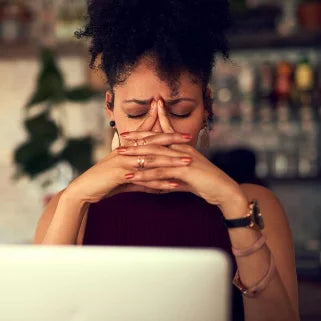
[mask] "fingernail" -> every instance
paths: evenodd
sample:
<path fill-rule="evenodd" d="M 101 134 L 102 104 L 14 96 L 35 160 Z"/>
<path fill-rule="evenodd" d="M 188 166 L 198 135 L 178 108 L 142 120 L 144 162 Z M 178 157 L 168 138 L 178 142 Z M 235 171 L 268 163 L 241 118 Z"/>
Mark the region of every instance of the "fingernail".
<path fill-rule="evenodd" d="M 192 160 L 192 158 L 188 157 L 183 157 L 179 159 L 182 161 L 182 162 L 187 164 L 191 162 Z"/>
<path fill-rule="evenodd" d="M 126 179 L 130 179 L 134 177 L 135 175 L 135 173 L 129 173 L 125 175 L 125 177 Z"/>
<path fill-rule="evenodd" d="M 180 185 L 176 182 L 170 182 L 169 185 L 173 187 L 177 187 Z"/>
<path fill-rule="evenodd" d="M 161 99 L 159 99 L 158 102 L 158 107 L 161 108 L 163 107 L 163 103 Z"/>
<path fill-rule="evenodd" d="M 182 137 L 185 139 L 191 139 L 192 137 L 192 135 L 188 134 L 182 134 Z"/>
<path fill-rule="evenodd" d="M 129 134 L 129 132 L 124 132 L 119 134 L 122 136 L 125 136 Z"/>
<path fill-rule="evenodd" d="M 116 148 L 116 151 L 122 153 L 120 152 L 124 152 L 127 151 L 128 147 L 120 147 Z"/>

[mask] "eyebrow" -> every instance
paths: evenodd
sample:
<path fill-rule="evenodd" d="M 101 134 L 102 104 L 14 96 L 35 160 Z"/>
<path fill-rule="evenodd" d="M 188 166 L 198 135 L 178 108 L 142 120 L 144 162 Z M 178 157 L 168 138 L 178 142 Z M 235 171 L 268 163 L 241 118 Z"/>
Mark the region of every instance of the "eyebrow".
<path fill-rule="evenodd" d="M 166 105 L 174 105 L 182 101 L 187 101 L 196 102 L 196 100 L 195 99 L 182 97 L 183 98 L 179 98 L 171 100 L 166 100 L 164 101 Z M 129 100 L 124 100 L 123 103 L 135 103 L 141 105 L 146 105 L 150 103 L 151 103 L 152 99 L 145 100 L 131 99 Z"/>

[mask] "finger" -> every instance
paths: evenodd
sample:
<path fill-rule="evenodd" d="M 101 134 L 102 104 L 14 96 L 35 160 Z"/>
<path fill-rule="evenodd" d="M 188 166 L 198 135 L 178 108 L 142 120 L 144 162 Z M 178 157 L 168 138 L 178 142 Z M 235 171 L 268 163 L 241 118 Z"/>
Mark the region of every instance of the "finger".
<path fill-rule="evenodd" d="M 142 123 L 137 129 L 137 131 L 142 131 L 151 130 L 156 120 L 157 116 L 157 105 L 156 101 L 153 100 L 150 111 L 148 117 L 146 117 Z"/>
<path fill-rule="evenodd" d="M 177 151 L 173 149 L 159 145 L 154 145 L 148 144 L 150 145 L 136 146 L 122 146 L 115 149 L 115 150 L 118 154 L 131 156 L 140 155 L 159 155 L 173 157 L 191 157 L 189 156 L 191 155 L 186 152 L 182 151 Z"/>
<path fill-rule="evenodd" d="M 132 139 L 124 137 L 124 142 L 120 147 L 138 146 L 143 145 L 147 145 L 146 137 L 147 139 L 147 137 L 156 135 L 158 133 L 156 133 L 149 135 L 148 132 L 143 132 L 146 133 L 146 136 L 139 134 L 139 132 L 134 132 L 138 134 L 137 135 L 131 134 L 130 136 L 134 137 L 136 136 L 140 136 L 143 138 L 132 138 Z"/>
<path fill-rule="evenodd" d="M 187 157 L 191 157 L 195 160 L 206 160 L 208 161 L 207 157 L 206 157 L 203 155 L 194 147 L 188 144 L 172 144 L 167 147 L 170 149 L 179 152 L 181 152 L 188 155 Z"/>
<path fill-rule="evenodd" d="M 176 189 L 179 185 L 179 184 L 173 181 L 167 180 L 153 180 L 155 181 L 137 182 L 133 182 L 133 184 L 147 187 L 155 190 L 159 190 Z"/>
<path fill-rule="evenodd" d="M 169 149 L 181 152 L 187 153 L 189 154 L 194 151 L 194 149 L 191 145 L 185 144 L 172 144 L 168 146 Z"/>
<path fill-rule="evenodd" d="M 150 181 L 146 182 L 142 181 L 136 181 L 131 184 L 135 185 L 144 186 L 144 187 L 149 188 L 153 190 L 158 190 L 159 192 L 158 193 L 162 192 L 166 192 L 167 190 L 172 191 L 189 191 L 189 189 L 188 185 L 183 182 L 179 181 L 169 180 L 153 180 L 155 181 Z"/>
<path fill-rule="evenodd" d="M 172 167 L 187 166 L 192 163 L 192 157 L 171 157 L 160 155 L 142 155 L 140 156 L 121 156 L 118 160 L 122 167 L 130 170 L 135 169 L 151 168 L 164 167 Z"/>
<path fill-rule="evenodd" d="M 169 119 L 167 117 L 165 108 L 162 99 L 159 99 L 157 103 L 158 107 L 158 117 L 160 121 L 160 124 L 164 133 L 174 133 L 175 131 L 170 123 Z"/>
<path fill-rule="evenodd" d="M 144 181 L 144 182 L 148 181 L 159 180 L 170 180 L 174 179 L 181 180 L 187 184 L 186 179 L 188 176 L 188 171 L 190 171 L 190 167 L 188 166 L 183 166 L 181 167 L 161 167 L 128 173 L 124 175 L 125 179 L 129 182 L 140 181 Z"/>
<path fill-rule="evenodd" d="M 176 143 L 186 143 L 190 141 L 191 141 L 192 137 L 190 134 L 174 133 L 156 133 L 158 134 L 148 136 L 142 139 L 137 139 L 135 136 L 137 135 L 133 132 L 131 132 L 131 135 L 126 136 L 125 139 L 132 140 L 131 146 L 132 144 L 133 146 L 136 139 L 138 145 L 148 144 L 165 145 L 165 146 L 170 145 Z"/>
<path fill-rule="evenodd" d="M 137 183 L 128 184 L 128 185 L 132 185 L 134 187 L 133 190 L 134 191 L 140 191 L 148 193 L 157 194 L 164 194 L 172 192 L 174 192 L 178 189 L 177 188 L 167 189 L 158 189 L 152 188 L 145 186 L 145 182 L 138 182 L 140 183 L 135 184 Z"/>
<path fill-rule="evenodd" d="M 131 132 L 126 132 L 119 134 L 125 139 L 140 139 L 144 138 L 148 136 L 152 136 L 160 133 L 156 132 L 148 131 L 133 131 Z"/>

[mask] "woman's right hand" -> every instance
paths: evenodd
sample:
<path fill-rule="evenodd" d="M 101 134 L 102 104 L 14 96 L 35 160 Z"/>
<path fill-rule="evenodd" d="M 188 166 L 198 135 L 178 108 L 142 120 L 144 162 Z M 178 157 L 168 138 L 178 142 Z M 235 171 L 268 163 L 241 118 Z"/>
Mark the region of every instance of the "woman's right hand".
<path fill-rule="evenodd" d="M 110 197 L 116 194 L 124 192 L 141 191 L 151 193 L 159 193 L 159 190 L 133 184 L 128 182 L 125 175 L 139 169 L 138 156 L 129 156 L 121 155 L 121 148 L 127 146 L 123 146 L 114 150 L 109 154 L 71 182 L 64 192 L 76 198 L 85 203 L 95 203 L 104 198 Z M 181 159 L 185 157 L 190 157 L 188 154 L 178 151 L 173 150 L 167 147 L 168 145 L 181 143 L 186 144 L 189 140 L 183 134 L 177 133 L 162 135 L 162 141 L 157 140 L 157 144 L 153 143 L 153 133 L 145 138 L 146 145 L 140 147 L 143 151 L 145 161 L 144 168 L 168 167 L 179 166 L 188 166 L 189 163 Z M 150 117 L 147 117 L 137 130 L 143 132 L 150 131 L 157 117 L 157 107 L 151 110 Z M 172 190 L 176 188 L 170 185 L 170 181 L 163 183 L 168 184 L 168 190 Z"/>

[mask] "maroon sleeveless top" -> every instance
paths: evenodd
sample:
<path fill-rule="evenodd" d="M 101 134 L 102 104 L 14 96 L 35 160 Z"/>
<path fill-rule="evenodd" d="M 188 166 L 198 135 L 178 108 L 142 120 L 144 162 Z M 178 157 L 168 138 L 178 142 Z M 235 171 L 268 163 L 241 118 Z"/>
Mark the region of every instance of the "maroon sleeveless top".
<path fill-rule="evenodd" d="M 83 241 L 83 245 L 130 246 L 189 247 L 215 247 L 224 250 L 231 257 L 233 277 L 237 268 L 235 259 L 231 251 L 231 245 L 229 235 L 223 221 L 223 215 L 217 206 L 209 204 L 203 199 L 190 192 L 175 192 L 163 194 L 155 194 L 140 192 L 128 192 L 115 195 L 90 205 L 88 212 L 87 222 Z M 232 283 L 231 277 L 232 295 L 232 321 L 244 321 L 243 301 L 241 293 Z"/>

